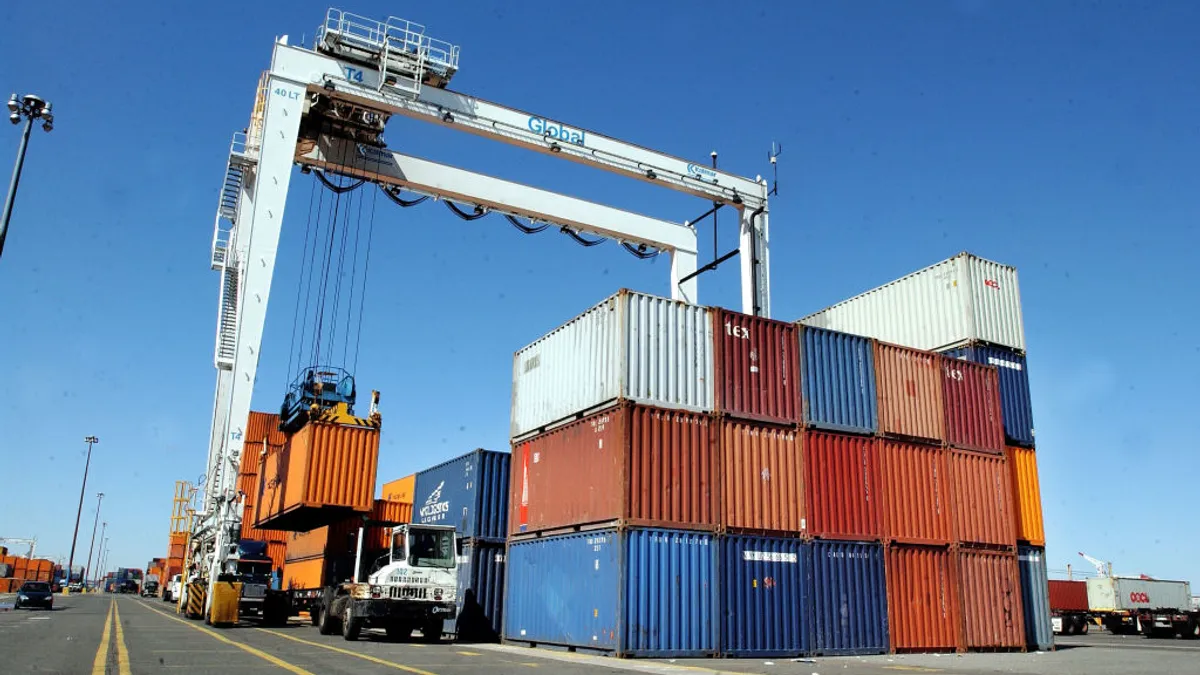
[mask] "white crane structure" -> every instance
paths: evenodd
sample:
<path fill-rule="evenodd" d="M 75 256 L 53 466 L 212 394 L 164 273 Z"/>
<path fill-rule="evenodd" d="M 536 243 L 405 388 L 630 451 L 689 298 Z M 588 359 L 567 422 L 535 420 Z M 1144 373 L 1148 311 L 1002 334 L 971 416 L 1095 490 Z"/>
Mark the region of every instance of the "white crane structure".
<path fill-rule="evenodd" d="M 1078 552 L 1078 555 L 1082 557 L 1094 566 L 1100 578 L 1112 577 L 1112 563 L 1095 558 L 1083 552 Z"/>
<path fill-rule="evenodd" d="M 28 545 L 28 553 L 26 557 L 30 559 L 34 558 L 36 549 L 37 539 L 35 538 L 30 539 L 22 538 L 10 538 L 0 537 L 0 543 L 7 544 L 11 544 Z"/>
<path fill-rule="evenodd" d="M 697 270 L 697 231 L 688 223 L 657 219 L 396 152 L 384 146 L 381 133 L 393 114 L 421 120 L 634 178 L 701 198 L 715 209 L 728 207 L 738 213 L 743 312 L 769 317 L 768 181 L 741 177 L 551 119 L 443 88 L 458 70 L 459 48 L 426 36 L 422 26 L 395 17 L 379 22 L 332 9 L 317 32 L 312 49 L 291 45 L 285 35 L 274 42 L 270 69 L 263 74 L 247 130 L 234 136 L 217 213 L 211 253 L 211 267 L 221 273 L 214 363 L 217 379 L 201 510 L 197 514 L 194 538 L 211 580 L 215 579 L 235 539 L 241 516 L 236 481 L 283 219 L 293 168 L 368 181 L 397 194 L 400 190 L 472 206 L 477 213 L 493 212 L 535 224 L 556 226 L 571 234 L 588 234 L 618 241 L 637 254 L 652 251 L 670 254 L 671 297 L 690 302 L 698 301 L 696 275 L 735 255 L 730 253 Z"/>

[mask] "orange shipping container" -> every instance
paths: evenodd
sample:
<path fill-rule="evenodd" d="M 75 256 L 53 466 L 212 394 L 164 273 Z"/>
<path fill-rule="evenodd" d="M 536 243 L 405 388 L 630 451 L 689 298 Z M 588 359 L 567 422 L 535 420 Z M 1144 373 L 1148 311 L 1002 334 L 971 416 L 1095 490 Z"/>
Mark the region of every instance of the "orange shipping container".
<path fill-rule="evenodd" d="M 955 553 L 960 591 L 960 605 L 964 618 L 966 647 L 971 648 L 1019 648 L 1025 646 L 1024 623 L 1016 553 L 965 549 L 960 549 Z"/>
<path fill-rule="evenodd" d="M 1016 539 L 1037 546 L 1045 546 L 1044 523 L 1042 513 L 1042 504 L 1035 451 L 1029 448 L 1009 447 L 1006 452 L 1015 504 Z"/>
<path fill-rule="evenodd" d="M 286 542 L 288 533 L 281 530 L 268 530 L 255 527 L 254 522 L 254 510 L 251 505 L 244 506 L 240 537 L 243 539 L 247 539 L 270 542 Z"/>
<path fill-rule="evenodd" d="M 941 447 L 893 440 L 881 439 L 878 443 L 880 457 L 884 528 L 886 538 L 892 541 L 927 544 L 949 544 L 952 540 L 952 523 L 950 511 L 950 491 L 945 452 Z"/>
<path fill-rule="evenodd" d="M 272 571 L 282 568 L 285 564 L 287 543 L 280 541 L 278 542 L 269 542 L 267 546 L 267 552 L 272 562 Z"/>
<path fill-rule="evenodd" d="M 188 533 L 171 534 L 169 537 L 168 558 L 180 559 L 184 558 L 186 545 L 188 537 Z"/>
<path fill-rule="evenodd" d="M 877 386 L 879 430 L 882 434 L 940 441 L 944 439 L 944 411 L 942 393 L 942 357 L 935 354 L 881 342 L 875 344 L 875 362 Z"/>
<path fill-rule="evenodd" d="M 412 522 L 412 514 L 413 506 L 411 501 L 402 501 L 383 499 L 378 499 L 374 501 L 369 520 L 369 524 L 393 527 L 398 525 Z"/>
<path fill-rule="evenodd" d="M 879 469 L 875 438 L 817 431 L 804 432 L 803 449 L 806 476 L 808 533 L 815 537 L 863 541 L 882 539 L 878 473 Z"/>
<path fill-rule="evenodd" d="M 416 474 L 413 474 L 384 484 L 382 488 L 382 498 L 388 501 L 406 503 L 412 504 L 415 487 L 415 482 Z"/>
<path fill-rule="evenodd" d="M 315 589 L 345 580 L 332 577 L 330 573 L 333 566 L 328 564 L 324 558 L 310 558 L 305 560 L 286 562 L 283 569 L 282 587 L 286 590 Z"/>
<path fill-rule="evenodd" d="M 255 524 L 265 528 L 295 531 L 305 531 L 343 519 L 355 513 L 367 513 L 372 509 L 379 447 L 379 429 L 374 428 L 311 422 L 292 436 L 283 448 L 270 448 L 260 464 L 260 496 L 256 506 Z"/>
<path fill-rule="evenodd" d="M 1016 545 L 1012 489 L 1005 456 L 958 450 L 949 450 L 948 460 L 953 498 L 954 529 L 956 542 L 1009 547 Z"/>
<path fill-rule="evenodd" d="M 888 546 L 885 556 L 891 650 L 919 652 L 957 650 L 963 647 L 962 621 L 959 605 L 960 600 L 953 562 L 949 548 L 893 544 Z"/>
<path fill-rule="evenodd" d="M 258 481 L 257 474 L 244 472 L 238 475 L 238 489 L 245 497 L 244 504 L 248 507 L 253 507 L 256 502 L 258 495 Z"/>
<path fill-rule="evenodd" d="M 803 461 L 799 439 L 794 427 L 781 427 L 723 418 L 719 423 L 719 454 L 723 484 L 721 524 L 732 531 L 801 534 L 806 531 Z"/>
<path fill-rule="evenodd" d="M 278 414 L 250 411 L 244 437 L 244 447 L 240 464 L 240 473 L 247 474 L 256 474 L 260 454 L 264 448 L 264 440 L 269 447 L 281 447 L 287 442 L 287 438 L 279 429 L 280 418 Z"/>

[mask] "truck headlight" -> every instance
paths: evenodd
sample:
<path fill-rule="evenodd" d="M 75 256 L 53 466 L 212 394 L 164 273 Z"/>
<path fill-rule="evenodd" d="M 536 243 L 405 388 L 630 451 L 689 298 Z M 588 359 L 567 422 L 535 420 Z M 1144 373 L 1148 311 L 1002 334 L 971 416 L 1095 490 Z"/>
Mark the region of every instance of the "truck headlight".
<path fill-rule="evenodd" d="M 379 586 L 372 585 L 370 588 L 370 594 L 372 598 L 381 598 L 383 594 L 383 588 Z"/>

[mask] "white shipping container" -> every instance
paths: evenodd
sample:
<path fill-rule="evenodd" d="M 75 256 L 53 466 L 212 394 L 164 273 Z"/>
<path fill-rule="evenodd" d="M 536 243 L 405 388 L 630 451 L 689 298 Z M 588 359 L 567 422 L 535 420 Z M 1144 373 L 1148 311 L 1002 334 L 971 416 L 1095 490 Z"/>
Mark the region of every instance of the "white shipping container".
<path fill-rule="evenodd" d="M 1191 605 L 1190 582 L 1182 581 L 1148 580 L 1136 578 L 1115 577 L 1087 579 L 1088 604 L 1091 611 L 1149 610 L 1168 609 L 1187 610 Z"/>
<path fill-rule="evenodd" d="M 978 341 L 1023 351 L 1026 347 L 1016 268 L 986 260 L 964 252 L 956 256 L 844 301 L 801 319 L 803 324 L 871 337 L 884 341 L 924 350 L 939 350 Z"/>
<path fill-rule="evenodd" d="M 713 410 L 713 329 L 710 309 L 624 289 L 514 354 L 511 435 L 515 440 L 611 402 L 622 399 L 659 407 L 704 412 Z"/>

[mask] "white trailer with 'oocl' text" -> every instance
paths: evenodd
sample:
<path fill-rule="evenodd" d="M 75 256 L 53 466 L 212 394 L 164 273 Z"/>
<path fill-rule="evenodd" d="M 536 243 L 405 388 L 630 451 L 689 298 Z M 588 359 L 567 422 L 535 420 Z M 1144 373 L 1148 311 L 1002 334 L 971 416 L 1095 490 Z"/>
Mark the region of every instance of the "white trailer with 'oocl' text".
<path fill-rule="evenodd" d="M 1112 633 L 1140 633 L 1149 637 L 1172 637 L 1176 635 L 1192 639 L 1200 638 L 1200 614 L 1192 609 L 1190 583 L 1185 581 L 1171 581 L 1124 577 L 1105 577 L 1087 580 L 1088 601 L 1090 613 L 1101 620 L 1106 628 Z"/>

